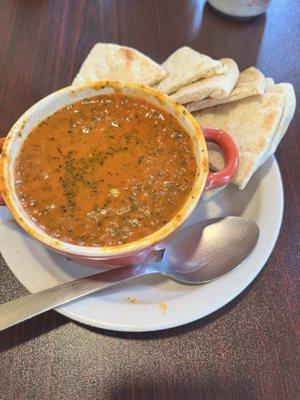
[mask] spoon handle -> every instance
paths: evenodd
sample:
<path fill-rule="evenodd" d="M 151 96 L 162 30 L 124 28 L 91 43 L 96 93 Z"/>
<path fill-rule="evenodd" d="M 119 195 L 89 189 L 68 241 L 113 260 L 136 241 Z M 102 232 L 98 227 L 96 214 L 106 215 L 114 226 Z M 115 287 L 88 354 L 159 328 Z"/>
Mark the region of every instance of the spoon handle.
<path fill-rule="evenodd" d="M 115 285 L 139 276 L 154 274 L 151 270 L 142 264 L 139 264 L 110 270 L 76 280 L 60 285 L 32 294 L 27 295 L 0 305 L 0 331 L 61 305 L 71 301 Z"/>

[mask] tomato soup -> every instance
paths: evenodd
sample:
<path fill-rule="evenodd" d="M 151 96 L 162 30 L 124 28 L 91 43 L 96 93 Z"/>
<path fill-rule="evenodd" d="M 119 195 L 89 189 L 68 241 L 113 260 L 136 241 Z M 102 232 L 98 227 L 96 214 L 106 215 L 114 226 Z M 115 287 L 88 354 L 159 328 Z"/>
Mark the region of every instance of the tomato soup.
<path fill-rule="evenodd" d="M 38 226 L 52 237 L 73 244 L 87 246 L 110 246 L 123 244 L 140 239 L 156 231 L 171 220 L 185 203 L 194 183 L 196 172 L 196 161 L 194 155 L 193 144 L 188 134 L 172 115 L 142 99 L 121 94 L 108 94 L 85 99 L 61 109 L 43 121 L 32 130 L 23 144 L 15 164 L 15 184 L 18 197 L 25 211 Z"/>

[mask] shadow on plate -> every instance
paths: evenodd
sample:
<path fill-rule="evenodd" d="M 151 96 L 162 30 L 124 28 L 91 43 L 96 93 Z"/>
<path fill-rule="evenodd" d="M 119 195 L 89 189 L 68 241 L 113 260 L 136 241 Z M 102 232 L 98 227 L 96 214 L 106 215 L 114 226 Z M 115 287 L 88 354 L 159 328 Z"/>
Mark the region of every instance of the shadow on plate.
<path fill-rule="evenodd" d="M 192 218 L 199 221 L 217 217 L 232 216 L 241 216 L 245 214 L 248 207 L 256 193 L 263 179 L 269 172 L 275 160 L 272 156 L 259 169 L 252 178 L 244 190 L 241 190 L 232 184 L 229 185 L 224 189 L 220 191 L 207 201 L 201 199 L 193 213 Z M 190 225 L 188 220 L 184 226 Z"/>

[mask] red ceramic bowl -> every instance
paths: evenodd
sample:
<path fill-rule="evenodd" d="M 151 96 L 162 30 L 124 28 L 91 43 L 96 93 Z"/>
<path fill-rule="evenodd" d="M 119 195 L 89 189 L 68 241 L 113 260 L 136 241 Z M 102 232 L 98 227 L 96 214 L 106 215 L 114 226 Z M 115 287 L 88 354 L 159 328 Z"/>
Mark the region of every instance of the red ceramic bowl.
<path fill-rule="evenodd" d="M 58 91 L 44 98 L 33 106 L 17 121 L 1 144 L 3 144 L 1 162 L 1 188 L 2 196 L 1 203 L 9 208 L 17 222 L 31 236 L 46 246 L 82 264 L 97 266 L 117 266 L 140 262 L 151 257 L 158 251 L 165 247 L 168 239 L 179 229 L 195 208 L 204 190 L 208 190 L 220 187 L 227 184 L 233 179 L 238 167 L 238 154 L 236 146 L 230 136 L 225 132 L 219 129 L 208 127 L 201 127 L 186 109 L 163 94 L 151 88 L 138 84 L 115 81 L 102 81 L 68 87 Z M 126 95 L 140 97 L 172 114 L 183 127 L 192 139 L 197 165 L 197 174 L 191 192 L 183 206 L 169 222 L 157 231 L 146 237 L 132 242 L 120 245 L 107 247 L 86 247 L 63 242 L 53 238 L 36 225 L 25 212 L 20 203 L 15 190 L 14 175 L 14 163 L 24 141 L 33 128 L 47 117 L 63 107 L 86 98 L 114 92 L 122 93 Z M 225 166 L 223 171 L 212 173 L 209 169 L 206 140 L 218 143 L 225 155 Z"/>

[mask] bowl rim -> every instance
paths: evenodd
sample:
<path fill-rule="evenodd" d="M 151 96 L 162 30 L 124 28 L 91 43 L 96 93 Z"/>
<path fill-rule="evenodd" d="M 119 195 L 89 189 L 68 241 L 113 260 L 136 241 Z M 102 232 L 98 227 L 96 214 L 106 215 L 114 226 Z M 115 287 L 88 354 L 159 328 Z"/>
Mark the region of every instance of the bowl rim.
<path fill-rule="evenodd" d="M 196 206 L 204 189 L 209 169 L 207 149 L 204 136 L 199 125 L 191 114 L 181 105 L 177 103 L 163 93 L 142 84 L 123 81 L 106 81 L 90 82 L 66 87 L 54 92 L 40 100 L 27 110 L 16 122 L 10 130 L 3 145 L 2 154 L 1 189 L 3 197 L 7 206 L 20 226 L 35 239 L 54 250 L 68 255 L 93 258 L 111 259 L 118 258 L 140 252 L 150 247 L 154 247 L 165 240 L 185 222 Z M 134 241 L 119 245 L 98 247 L 77 245 L 62 241 L 52 237 L 40 228 L 33 222 L 20 205 L 16 203 L 12 193 L 14 186 L 10 181 L 9 167 L 11 158 L 10 153 L 15 139 L 20 136 L 27 120 L 33 115 L 37 113 L 45 103 L 54 102 L 61 95 L 69 96 L 62 108 L 74 102 L 74 95 L 86 89 L 94 89 L 96 93 L 85 98 L 91 98 L 100 94 L 103 88 L 112 88 L 116 93 L 128 89 L 132 90 L 132 95 L 138 96 L 142 93 L 150 103 L 155 98 L 162 106 L 169 107 L 174 111 L 175 117 L 180 124 L 179 116 L 188 121 L 194 133 L 193 146 L 197 164 L 197 172 L 193 186 L 185 202 L 181 208 L 167 224 L 149 235 Z M 196 144 L 200 147 L 199 155 L 196 149 Z M 42 118 L 39 122 L 46 119 Z"/>

